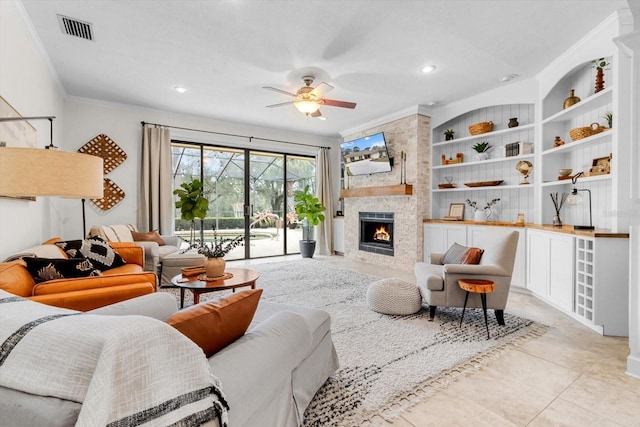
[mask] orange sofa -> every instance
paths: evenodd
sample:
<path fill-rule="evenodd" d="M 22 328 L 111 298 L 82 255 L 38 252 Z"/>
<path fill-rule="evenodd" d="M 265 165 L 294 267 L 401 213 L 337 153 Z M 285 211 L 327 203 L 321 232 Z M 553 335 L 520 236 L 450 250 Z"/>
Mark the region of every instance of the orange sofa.
<path fill-rule="evenodd" d="M 133 243 L 113 242 L 109 245 L 125 260 L 126 264 L 109 270 L 102 271 L 102 275 L 93 277 L 71 278 L 50 280 L 36 284 L 33 278 L 26 268 L 23 261 L 19 259 L 7 262 L 0 263 L 0 289 L 28 299 L 49 305 L 83 311 L 87 311 L 143 295 L 155 292 L 157 279 L 155 273 L 143 271 L 144 257 L 143 249 Z M 52 244 L 56 238 L 43 244 L 24 251 L 25 256 L 26 254 L 49 258 L 67 258 L 66 254 L 56 246 Z"/>

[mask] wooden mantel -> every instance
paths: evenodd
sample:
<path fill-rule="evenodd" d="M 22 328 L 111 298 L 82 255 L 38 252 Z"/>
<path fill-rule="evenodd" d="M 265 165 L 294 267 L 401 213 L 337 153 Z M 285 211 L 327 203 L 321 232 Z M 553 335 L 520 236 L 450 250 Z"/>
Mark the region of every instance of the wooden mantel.
<path fill-rule="evenodd" d="M 340 198 L 355 197 L 365 197 L 388 196 L 396 196 L 413 195 L 413 186 L 409 184 L 399 184 L 399 185 L 364 187 L 358 188 L 342 189 L 340 193 Z"/>

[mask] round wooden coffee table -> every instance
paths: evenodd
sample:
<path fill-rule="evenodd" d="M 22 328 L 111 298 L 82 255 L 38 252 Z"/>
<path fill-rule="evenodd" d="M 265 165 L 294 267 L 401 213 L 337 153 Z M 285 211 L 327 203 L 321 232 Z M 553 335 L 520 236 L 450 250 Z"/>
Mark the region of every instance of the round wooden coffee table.
<path fill-rule="evenodd" d="M 459 279 L 458 284 L 460 288 L 466 291 L 465 299 L 460 324 L 461 327 L 464 316 L 469 294 L 471 292 L 480 294 L 484 316 L 485 324 L 487 332 L 487 339 L 490 339 L 487 317 L 486 294 L 494 291 L 495 287 L 494 281 L 478 279 Z"/>
<path fill-rule="evenodd" d="M 181 274 L 174 276 L 171 280 L 172 285 L 180 288 L 180 307 L 184 308 L 184 293 L 186 289 L 190 290 L 193 294 L 194 304 L 199 304 L 199 294 L 232 289 L 234 293 L 236 288 L 247 286 L 255 290 L 256 281 L 259 277 L 258 271 L 240 268 L 227 268 L 224 273 L 230 273 L 232 277 L 225 279 L 223 278 L 215 280 L 199 280 L 197 275 L 185 277 Z"/>

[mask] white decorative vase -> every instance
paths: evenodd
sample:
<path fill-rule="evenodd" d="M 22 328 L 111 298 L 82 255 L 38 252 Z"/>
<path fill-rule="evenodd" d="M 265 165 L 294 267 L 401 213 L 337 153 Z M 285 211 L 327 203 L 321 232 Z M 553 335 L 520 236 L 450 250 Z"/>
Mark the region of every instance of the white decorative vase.
<path fill-rule="evenodd" d="M 224 275 L 224 272 L 226 264 L 224 258 L 218 257 L 216 258 L 207 258 L 204 263 L 204 267 L 206 276 L 210 278 L 220 277 Z"/>
<path fill-rule="evenodd" d="M 474 160 L 481 161 L 486 160 L 489 158 L 489 154 L 486 152 L 482 152 L 480 153 L 476 153 L 474 157 L 476 159 Z"/>
<path fill-rule="evenodd" d="M 474 221 L 483 222 L 487 220 L 487 216 L 484 210 L 475 210 L 474 213 Z"/>

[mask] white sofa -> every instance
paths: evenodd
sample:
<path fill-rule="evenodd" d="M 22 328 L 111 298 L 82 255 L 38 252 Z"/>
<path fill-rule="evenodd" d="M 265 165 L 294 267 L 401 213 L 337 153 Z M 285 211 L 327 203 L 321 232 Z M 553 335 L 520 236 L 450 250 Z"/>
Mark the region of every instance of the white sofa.
<path fill-rule="evenodd" d="M 304 411 L 316 392 L 338 367 L 338 360 L 331 337 L 330 328 L 330 316 L 324 310 L 280 304 L 261 300 L 253 319 L 245 335 L 207 359 L 212 372 L 220 379 L 229 407 L 229 427 L 247 426 L 276 427 L 298 426 L 302 424 Z M 0 425 L 22 426 L 45 425 L 53 427 L 74 425 L 82 404 L 50 397 L 35 395 L 0 386 Z M 95 310 L 89 313 L 107 315 L 125 315 L 138 314 L 162 320 L 178 310 L 175 297 L 166 293 L 158 292 Z M 218 425 L 211 422 L 206 425 Z"/>

